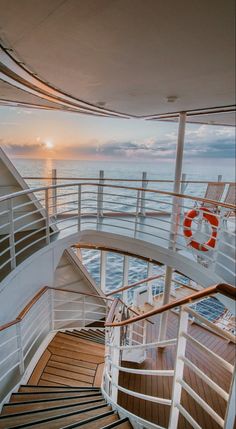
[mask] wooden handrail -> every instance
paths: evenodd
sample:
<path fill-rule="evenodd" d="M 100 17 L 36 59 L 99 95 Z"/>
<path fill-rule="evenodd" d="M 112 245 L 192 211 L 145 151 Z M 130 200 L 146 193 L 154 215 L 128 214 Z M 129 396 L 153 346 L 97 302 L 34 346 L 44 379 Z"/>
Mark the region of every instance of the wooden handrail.
<path fill-rule="evenodd" d="M 156 275 L 154 276 L 148 277 L 135 283 L 128 285 L 122 287 L 114 291 L 104 295 L 106 296 L 106 297 L 119 293 L 123 291 L 128 290 L 137 286 L 144 283 L 160 278 L 164 276 L 164 272 L 163 274 Z"/>
<path fill-rule="evenodd" d="M 45 286 L 35 295 L 23 309 L 15 319 L 0 326 L 0 332 L 20 322 L 26 315 L 38 300 L 49 290 L 53 290 L 57 291 L 74 293 L 79 295 L 90 296 L 100 299 L 108 301 L 114 301 L 112 299 L 101 296 L 94 294 L 82 292 L 72 291 L 74 290 L 62 289 L 58 289 L 46 286 Z"/>
<path fill-rule="evenodd" d="M 228 208 L 235 211 L 235 205 L 213 200 L 200 197 L 194 197 L 189 195 L 167 191 L 163 191 L 151 189 L 140 187 L 132 187 L 116 185 L 104 184 L 97 182 L 91 183 L 83 182 L 83 186 L 99 186 L 105 188 L 133 190 L 136 191 L 142 191 L 147 193 L 152 193 L 162 195 L 166 195 L 172 197 L 177 197 L 183 199 L 187 199 L 200 202 L 201 203 L 205 203 L 221 207 Z M 52 185 L 25 189 L 27 190 L 20 191 L 6 195 L 0 197 L 0 203 L 6 200 L 41 191 L 74 186 L 82 184 L 78 182 L 73 182 L 69 184 Z"/>
<path fill-rule="evenodd" d="M 214 285 L 193 294 L 189 296 L 164 305 L 158 308 L 156 308 L 150 311 L 135 317 L 120 322 L 116 322 L 112 323 L 107 321 L 113 320 L 114 316 L 112 312 L 112 306 L 111 308 L 106 321 L 105 326 L 106 327 L 124 326 L 156 315 L 172 309 L 179 306 L 190 303 L 194 301 L 205 297 L 210 295 L 214 293 L 221 293 L 226 296 L 232 299 L 236 300 L 236 288 L 233 286 L 228 284 L 220 283 L 221 284 Z"/>

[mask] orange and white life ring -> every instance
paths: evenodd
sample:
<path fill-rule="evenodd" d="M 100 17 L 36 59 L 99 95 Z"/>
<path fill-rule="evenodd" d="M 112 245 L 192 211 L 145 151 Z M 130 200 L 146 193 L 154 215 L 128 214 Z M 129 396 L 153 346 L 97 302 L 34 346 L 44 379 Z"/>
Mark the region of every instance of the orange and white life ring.
<path fill-rule="evenodd" d="M 214 248 L 216 243 L 217 231 L 217 227 L 218 229 L 219 222 L 217 218 L 211 211 L 207 209 L 202 207 L 203 208 L 194 209 L 190 210 L 185 216 L 183 224 L 183 232 L 185 237 L 190 238 L 193 236 L 191 229 L 193 219 L 199 215 L 199 210 L 203 211 L 203 218 L 209 222 L 212 228 L 212 232 L 211 236 L 208 241 L 202 244 L 192 239 L 189 243 L 190 246 L 197 250 L 202 251 L 208 251 L 210 247 L 211 248 Z"/>

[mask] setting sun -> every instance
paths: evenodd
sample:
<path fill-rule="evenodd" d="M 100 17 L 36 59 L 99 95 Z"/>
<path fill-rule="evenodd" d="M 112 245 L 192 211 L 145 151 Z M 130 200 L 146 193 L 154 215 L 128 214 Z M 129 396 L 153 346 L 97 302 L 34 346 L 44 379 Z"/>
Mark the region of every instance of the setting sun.
<path fill-rule="evenodd" d="M 48 149 L 49 149 L 49 150 L 54 148 L 54 143 L 50 141 L 46 141 L 44 144 L 45 148 Z"/>

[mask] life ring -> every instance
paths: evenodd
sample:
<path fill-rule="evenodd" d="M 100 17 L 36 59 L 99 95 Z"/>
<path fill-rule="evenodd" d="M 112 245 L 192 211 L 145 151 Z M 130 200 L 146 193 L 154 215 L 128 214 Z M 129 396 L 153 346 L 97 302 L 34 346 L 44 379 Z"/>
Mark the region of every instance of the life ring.
<path fill-rule="evenodd" d="M 189 245 L 195 249 L 201 251 L 208 251 L 210 247 L 211 248 L 214 248 L 216 243 L 217 231 L 217 227 L 218 229 L 219 222 L 216 216 L 208 209 L 201 207 L 203 208 L 193 209 L 187 212 L 184 219 L 183 226 L 183 232 L 185 237 L 190 238 L 193 236 L 191 229 L 192 222 L 195 217 L 199 215 L 199 210 L 203 211 L 203 218 L 207 220 L 210 224 L 212 228 L 212 232 L 211 236 L 208 241 L 202 244 L 197 242 L 198 241 L 192 240 L 190 241 Z"/>

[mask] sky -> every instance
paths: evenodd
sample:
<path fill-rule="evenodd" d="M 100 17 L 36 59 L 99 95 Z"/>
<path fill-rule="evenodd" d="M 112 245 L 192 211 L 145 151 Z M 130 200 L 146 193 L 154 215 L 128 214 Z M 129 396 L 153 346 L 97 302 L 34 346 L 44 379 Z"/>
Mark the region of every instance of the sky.
<path fill-rule="evenodd" d="M 164 160 L 173 159 L 175 156 L 178 124 L 153 121 L 118 119 L 95 117 L 66 112 L 43 111 L 16 107 L 0 107 L 0 144 L 10 157 L 95 160 L 143 160 L 150 161 L 156 159 Z M 199 158 L 235 158 L 235 129 L 231 127 L 225 127 L 187 124 L 185 142 L 185 157 L 190 159 Z"/>

